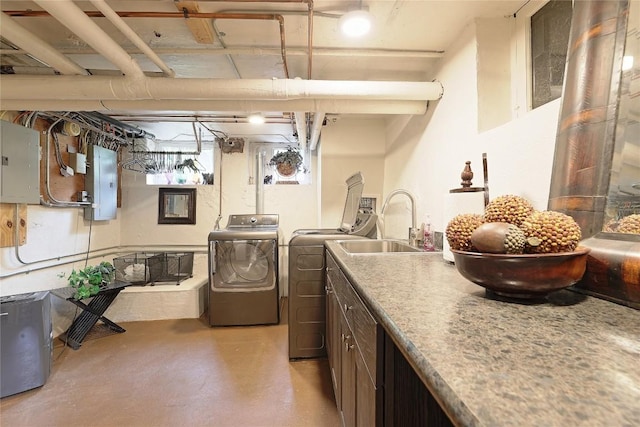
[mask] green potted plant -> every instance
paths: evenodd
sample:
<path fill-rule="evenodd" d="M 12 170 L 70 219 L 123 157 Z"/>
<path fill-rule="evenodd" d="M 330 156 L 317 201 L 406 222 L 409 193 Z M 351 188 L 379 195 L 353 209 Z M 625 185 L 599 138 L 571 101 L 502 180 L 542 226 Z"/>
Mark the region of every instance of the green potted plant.
<path fill-rule="evenodd" d="M 275 167 L 279 174 L 285 177 L 288 177 L 293 175 L 300 171 L 306 172 L 306 169 L 303 164 L 303 158 L 298 148 L 289 145 L 286 150 L 277 152 L 269 161 L 268 165 Z"/>
<path fill-rule="evenodd" d="M 80 270 L 73 270 L 68 277 L 68 285 L 75 289 L 74 299 L 84 299 L 96 295 L 100 290 L 102 286 L 105 286 L 114 279 L 115 269 L 111 263 L 104 261 L 97 265 L 87 266 Z"/>

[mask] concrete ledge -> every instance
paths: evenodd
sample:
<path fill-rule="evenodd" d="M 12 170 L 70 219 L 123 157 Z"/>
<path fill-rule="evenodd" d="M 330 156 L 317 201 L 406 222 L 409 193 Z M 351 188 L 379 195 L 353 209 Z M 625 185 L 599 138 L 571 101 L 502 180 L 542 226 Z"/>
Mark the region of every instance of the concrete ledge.
<path fill-rule="evenodd" d="M 207 286 L 208 280 L 206 276 L 200 275 L 187 279 L 178 285 L 172 284 L 137 286 L 130 286 L 124 289 L 105 313 L 106 317 L 115 322 L 143 321 L 191 318 L 199 318 L 205 311 L 208 303 L 207 292 Z"/>

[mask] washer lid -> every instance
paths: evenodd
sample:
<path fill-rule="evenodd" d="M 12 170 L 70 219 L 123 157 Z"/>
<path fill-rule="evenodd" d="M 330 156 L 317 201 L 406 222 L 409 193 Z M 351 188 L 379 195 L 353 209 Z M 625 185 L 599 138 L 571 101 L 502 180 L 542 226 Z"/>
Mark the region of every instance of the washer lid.
<path fill-rule="evenodd" d="M 341 224 L 339 229 L 346 233 L 352 232 L 355 225 L 360 203 L 361 198 L 364 186 L 364 180 L 361 172 L 357 172 L 347 179 L 346 182 L 348 187 L 348 191 Z"/>

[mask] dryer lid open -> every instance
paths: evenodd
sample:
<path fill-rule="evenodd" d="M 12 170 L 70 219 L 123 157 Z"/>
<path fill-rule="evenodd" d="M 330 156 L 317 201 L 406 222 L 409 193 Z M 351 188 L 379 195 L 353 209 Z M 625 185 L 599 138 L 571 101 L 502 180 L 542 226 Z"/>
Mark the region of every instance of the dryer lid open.
<path fill-rule="evenodd" d="M 364 180 L 361 172 L 357 172 L 346 180 L 348 189 L 340 230 L 346 233 L 352 232 L 355 225 L 361 199 L 364 186 Z"/>

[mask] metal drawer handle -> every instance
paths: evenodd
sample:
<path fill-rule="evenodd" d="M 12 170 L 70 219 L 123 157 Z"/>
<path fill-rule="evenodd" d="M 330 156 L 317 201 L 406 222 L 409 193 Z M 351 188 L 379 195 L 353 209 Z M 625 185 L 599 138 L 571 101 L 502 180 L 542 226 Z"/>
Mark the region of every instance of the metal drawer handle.
<path fill-rule="evenodd" d="M 350 343 L 345 342 L 345 351 L 349 352 L 351 350 L 355 347 L 354 346 L 353 344 L 348 344 Z"/>
<path fill-rule="evenodd" d="M 354 308 L 352 307 L 354 306 L 350 306 L 345 303 L 344 306 L 344 311 L 346 312 Z"/>
<path fill-rule="evenodd" d="M 0 313 L 0 316 L 7 316 L 10 314 L 8 313 Z"/>
<path fill-rule="evenodd" d="M 329 286 L 325 286 L 325 290 L 326 294 L 330 294 L 334 292 L 333 291 L 331 287 Z"/>

